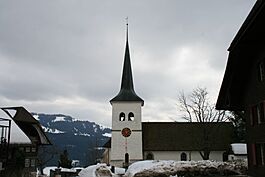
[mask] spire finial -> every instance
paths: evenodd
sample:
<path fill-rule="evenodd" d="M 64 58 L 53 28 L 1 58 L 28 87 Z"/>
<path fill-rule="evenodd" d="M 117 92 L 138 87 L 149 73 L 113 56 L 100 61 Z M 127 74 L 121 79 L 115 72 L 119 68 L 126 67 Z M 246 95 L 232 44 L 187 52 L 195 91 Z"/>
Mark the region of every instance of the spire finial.
<path fill-rule="evenodd" d="M 128 16 L 124 19 L 126 19 L 126 41 L 128 44 Z"/>

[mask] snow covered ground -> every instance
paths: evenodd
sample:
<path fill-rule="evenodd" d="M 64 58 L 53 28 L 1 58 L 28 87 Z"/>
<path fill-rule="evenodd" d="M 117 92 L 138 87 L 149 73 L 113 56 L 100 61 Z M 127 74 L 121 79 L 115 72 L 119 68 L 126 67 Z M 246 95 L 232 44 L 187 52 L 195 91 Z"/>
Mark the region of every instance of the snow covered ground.
<path fill-rule="evenodd" d="M 123 168 L 115 168 L 115 174 L 111 172 L 110 167 L 105 164 L 96 164 L 98 165 L 93 165 L 88 167 L 84 169 L 79 173 L 79 177 L 117 177 L 121 175 L 125 174 L 125 169 Z"/>
<path fill-rule="evenodd" d="M 214 175 L 241 175 L 246 174 L 247 168 L 247 162 L 242 160 L 238 161 L 225 162 L 205 161 L 197 161 L 199 162 L 191 161 L 166 161 L 151 160 L 147 161 L 140 161 L 132 164 L 128 169 L 125 174 L 125 170 L 117 167 L 114 174 L 110 171 L 110 167 L 105 164 L 99 164 L 87 167 L 79 173 L 79 177 L 113 177 L 120 176 L 120 174 L 124 174 L 125 177 L 144 177 L 151 176 L 156 177 L 160 176 L 167 177 L 174 177 L 187 175 L 187 174 L 196 176 L 201 175 L 209 176 Z"/>

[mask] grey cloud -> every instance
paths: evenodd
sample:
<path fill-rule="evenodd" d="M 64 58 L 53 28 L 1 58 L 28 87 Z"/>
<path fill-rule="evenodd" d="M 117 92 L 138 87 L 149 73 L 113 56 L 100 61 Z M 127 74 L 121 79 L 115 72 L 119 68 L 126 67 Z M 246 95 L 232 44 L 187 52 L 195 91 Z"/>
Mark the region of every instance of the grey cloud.
<path fill-rule="evenodd" d="M 248 13 L 255 1 L 239 0 L 213 1 L 209 0 L 201 1 L 192 0 L 178 1 L 147 0 L 141 1 L 126 1 L 122 0 L 108 1 L 87 1 L 65 0 L 52 1 L 28 0 L 23 1 L 13 0 L 0 2 L 0 91 L 0 104 L 4 106 L 12 104 L 25 105 L 31 111 L 68 113 L 75 117 L 79 117 L 94 120 L 98 120 L 109 125 L 110 117 L 104 110 L 109 111 L 109 100 L 117 94 L 120 88 L 120 82 L 124 51 L 125 39 L 125 17 L 129 16 L 129 38 L 134 75 L 135 89 L 139 96 L 143 97 L 150 106 L 146 105 L 148 112 L 147 117 L 158 115 L 154 111 L 159 110 L 162 115 L 173 114 L 174 110 L 170 105 L 172 101 L 167 101 L 168 109 L 161 105 L 160 100 L 176 99 L 178 90 L 188 90 L 200 84 L 211 88 L 215 94 L 220 86 L 219 80 L 221 80 L 227 57 L 227 49 L 233 37 Z M 196 55 L 191 53 L 191 57 L 179 64 L 178 51 L 184 47 L 189 47 L 197 51 Z M 82 98 L 88 102 L 75 104 L 79 106 L 73 108 L 65 103 L 53 104 L 58 100 L 62 99 L 75 101 L 75 98 Z M 206 63 L 203 67 L 208 71 L 208 75 L 199 68 L 191 70 L 186 66 L 190 62 L 195 65 Z M 198 51 L 200 47 L 205 49 L 203 55 Z M 196 58 L 199 56 L 205 56 L 205 58 Z M 90 104 L 94 108 L 90 110 Z M 215 80 L 211 75 L 216 76 Z"/>

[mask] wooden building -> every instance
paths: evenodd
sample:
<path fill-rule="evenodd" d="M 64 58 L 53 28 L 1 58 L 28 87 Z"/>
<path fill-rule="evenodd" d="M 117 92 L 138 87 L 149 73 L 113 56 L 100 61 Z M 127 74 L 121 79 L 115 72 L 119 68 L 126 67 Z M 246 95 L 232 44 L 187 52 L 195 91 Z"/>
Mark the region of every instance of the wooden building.
<path fill-rule="evenodd" d="M 1 108 L 18 126 L 25 134 L 31 141 L 27 143 L 14 143 L 10 142 L 9 138 L 0 144 L 0 150 L 5 149 L 5 151 L 1 152 L 0 161 L 1 167 L 0 172 L 0 176 L 13 177 L 36 177 L 37 169 L 37 161 L 38 147 L 41 145 L 50 145 L 51 143 L 48 138 L 43 131 L 39 122 L 23 107 L 8 107 L 4 108 Z M 1 158 L 4 152 L 6 154 L 6 158 Z M 3 139 L 10 136 L 3 136 Z M 2 149 L 3 144 L 5 145 Z"/>
<path fill-rule="evenodd" d="M 243 111 L 247 122 L 247 144 L 248 154 L 249 174 L 256 177 L 264 176 L 265 172 L 265 135 L 264 131 L 265 127 L 265 106 L 264 102 L 265 98 L 265 27 L 264 23 L 265 21 L 265 0 L 257 0 L 257 1 L 251 11 L 233 40 L 228 50 L 229 54 L 225 73 L 216 106 L 216 108 L 220 110 Z"/>
<path fill-rule="evenodd" d="M 7 165 L 5 167 L 5 175 L 11 177 L 17 177 L 21 176 L 28 177 L 35 177 L 37 173 L 37 167 L 38 157 L 37 159 L 38 151 L 38 147 L 36 144 L 28 143 L 11 143 L 9 146 L 8 161 Z"/>

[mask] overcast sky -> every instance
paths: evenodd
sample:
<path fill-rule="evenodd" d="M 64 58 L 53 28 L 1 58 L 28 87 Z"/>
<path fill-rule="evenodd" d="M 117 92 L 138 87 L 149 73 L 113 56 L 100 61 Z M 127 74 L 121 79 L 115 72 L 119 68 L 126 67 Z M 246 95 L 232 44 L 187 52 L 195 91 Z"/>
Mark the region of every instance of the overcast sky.
<path fill-rule="evenodd" d="M 255 2 L 255 0 L 127 0 L 45 0 L 0 0 L 0 106 L 24 106 L 29 112 L 47 113 L 51 114 L 56 113 L 66 114 L 79 119 L 93 121 L 106 126 L 111 126 L 111 106 L 109 101 L 119 92 L 124 54 L 125 42 L 126 17 L 129 16 L 129 39 L 135 90 L 145 102 L 143 109 L 143 121 L 166 121 L 179 120 L 180 116 L 176 105 L 179 92 L 183 91 L 188 92 L 197 86 L 206 87 L 210 93 L 212 100 L 216 101 L 225 69 L 228 54 L 227 49 Z"/>

